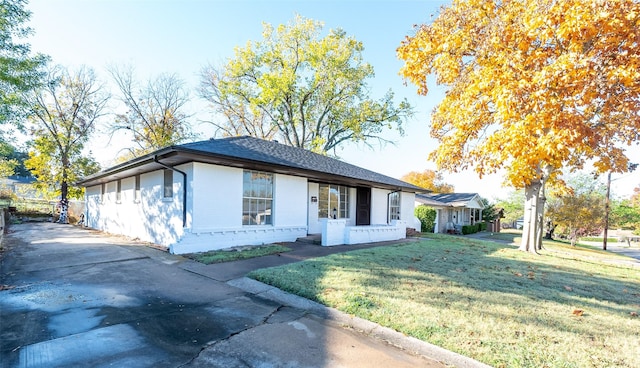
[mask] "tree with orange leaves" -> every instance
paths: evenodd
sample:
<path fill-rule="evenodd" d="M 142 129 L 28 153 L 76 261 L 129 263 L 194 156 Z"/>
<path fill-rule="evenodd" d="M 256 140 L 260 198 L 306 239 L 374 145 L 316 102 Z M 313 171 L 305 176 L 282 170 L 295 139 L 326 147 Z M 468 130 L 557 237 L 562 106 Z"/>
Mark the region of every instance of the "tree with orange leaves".
<path fill-rule="evenodd" d="M 401 180 L 429 190 L 433 192 L 442 193 L 454 193 L 454 186 L 450 184 L 444 182 L 442 174 L 433 170 L 428 169 L 421 172 L 412 171 L 408 173 L 401 177 Z"/>
<path fill-rule="evenodd" d="M 413 35 L 406 37 L 397 50 L 398 57 L 405 61 L 400 74 L 418 87 L 418 93 L 427 95 L 427 76 L 435 75 L 436 83 L 446 88 L 445 98 L 432 112 L 431 135 L 442 143 L 430 156 L 440 168 L 455 171 L 473 167 L 480 176 L 505 169 L 505 182 L 515 187 L 525 189 L 525 221 L 520 249 L 536 253 L 541 245 L 546 183 L 558 182 L 562 174 L 592 163 L 598 173 L 627 171 L 629 161 L 624 149 L 640 142 L 640 4 L 632 0 L 534 0 L 526 1 L 504 0 L 454 0 L 429 24 L 418 26 Z"/>

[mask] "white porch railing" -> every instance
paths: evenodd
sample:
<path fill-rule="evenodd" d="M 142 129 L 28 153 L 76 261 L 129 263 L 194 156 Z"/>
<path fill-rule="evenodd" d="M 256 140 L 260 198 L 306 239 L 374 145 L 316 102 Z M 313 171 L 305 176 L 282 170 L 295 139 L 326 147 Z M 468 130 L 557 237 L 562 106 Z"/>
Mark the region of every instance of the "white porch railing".
<path fill-rule="evenodd" d="M 322 246 L 327 246 L 356 244 L 396 240 L 402 239 L 406 238 L 407 221 L 394 220 L 389 224 L 358 226 L 347 226 L 347 221 L 343 219 L 321 219 L 322 225 Z"/>

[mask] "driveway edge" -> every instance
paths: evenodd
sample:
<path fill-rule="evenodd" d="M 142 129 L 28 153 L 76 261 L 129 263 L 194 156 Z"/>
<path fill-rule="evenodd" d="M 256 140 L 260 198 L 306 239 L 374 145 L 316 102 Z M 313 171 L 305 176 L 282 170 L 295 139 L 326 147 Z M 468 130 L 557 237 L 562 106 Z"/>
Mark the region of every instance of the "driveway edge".
<path fill-rule="evenodd" d="M 330 323 L 354 330 L 383 341 L 405 351 L 460 368 L 490 368 L 492 367 L 473 359 L 412 337 L 405 335 L 390 328 L 384 327 L 378 324 L 358 317 L 352 316 L 338 310 L 290 293 L 281 290 L 277 288 L 247 277 L 229 280 L 227 284 L 264 298 L 292 307 L 306 310 L 323 318 Z"/>

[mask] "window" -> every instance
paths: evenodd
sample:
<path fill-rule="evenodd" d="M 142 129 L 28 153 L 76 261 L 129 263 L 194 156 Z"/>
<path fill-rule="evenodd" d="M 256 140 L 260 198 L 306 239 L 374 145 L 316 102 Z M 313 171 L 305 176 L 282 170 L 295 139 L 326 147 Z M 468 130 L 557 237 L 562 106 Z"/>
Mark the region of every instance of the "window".
<path fill-rule="evenodd" d="M 173 171 L 168 169 L 164 169 L 164 174 L 163 197 L 166 198 L 172 198 L 173 196 Z"/>
<path fill-rule="evenodd" d="M 334 208 L 335 210 L 335 218 L 349 218 L 349 188 L 342 186 L 324 184 L 320 184 L 319 187 L 318 214 L 318 218 L 334 218 Z"/>
<path fill-rule="evenodd" d="M 139 202 L 141 198 L 140 195 L 140 175 L 136 175 L 135 178 L 135 185 L 134 202 Z"/>
<path fill-rule="evenodd" d="M 389 194 L 389 220 L 400 220 L 400 192 L 393 192 Z"/>
<path fill-rule="evenodd" d="M 121 180 L 119 179 L 116 184 L 116 203 L 121 203 L 121 188 L 122 190 L 121 184 Z"/>
<path fill-rule="evenodd" d="M 245 170 L 243 173 L 243 210 L 242 225 L 272 225 L 273 194 L 273 174 L 264 172 Z"/>
<path fill-rule="evenodd" d="M 100 199 L 100 203 L 105 203 L 105 194 L 106 190 L 105 185 L 107 184 L 103 183 L 101 185 L 101 192 Z"/>

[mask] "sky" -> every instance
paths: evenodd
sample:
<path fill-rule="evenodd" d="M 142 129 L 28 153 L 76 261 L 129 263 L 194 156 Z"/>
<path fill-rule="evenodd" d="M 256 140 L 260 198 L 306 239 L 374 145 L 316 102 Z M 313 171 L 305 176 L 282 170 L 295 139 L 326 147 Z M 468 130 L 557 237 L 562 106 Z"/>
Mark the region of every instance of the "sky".
<path fill-rule="evenodd" d="M 373 150 L 362 144 L 350 144 L 336 152 L 342 160 L 398 179 L 411 171 L 436 170 L 435 164 L 426 158 L 438 145 L 429 135 L 430 113 L 444 95 L 442 88 L 431 88 L 428 96 L 418 96 L 415 86 L 406 83 L 398 74 L 402 64 L 394 52 L 406 35 L 412 35 L 413 25 L 428 23 L 448 1 L 362 0 L 251 1 L 247 0 L 163 0 L 31 0 L 26 6 L 32 13 L 29 25 L 35 33 L 28 39 L 33 51 L 49 55 L 53 63 L 73 68 L 84 65 L 92 67 L 104 81 L 110 83 L 106 68 L 111 65 L 134 66 L 138 80 L 145 80 L 163 73 L 177 73 L 192 90 L 192 102 L 188 107 L 194 115 L 191 122 L 203 140 L 213 137 L 215 133 L 211 125 L 202 122 L 211 118 L 205 103 L 197 96 L 196 89 L 200 81 L 199 73 L 207 64 L 222 65 L 233 55 L 234 47 L 242 47 L 249 41 L 261 41 L 263 21 L 275 25 L 290 23 L 296 14 L 325 23 L 324 30 L 340 28 L 364 44 L 363 58 L 374 67 L 376 77 L 368 81 L 372 99 L 380 99 L 390 89 L 395 93 L 397 102 L 405 98 L 414 106 L 416 114 L 404 123 L 405 135 L 385 131 L 384 138 L 394 141 L 394 145 L 376 146 Z M 479 178 L 474 171 L 443 173 L 445 183 L 453 184 L 457 193 L 477 193 L 490 200 L 506 197 L 514 189 L 502 186 L 502 177 L 498 174 Z M 96 160 L 105 168 L 113 164 L 113 159 L 120 149 L 129 145 L 125 136 L 110 140 L 102 133 L 90 142 L 89 147 Z M 628 196 L 640 182 L 640 170 L 631 174 L 613 175 L 612 192 L 619 196 Z M 640 162 L 640 148 L 635 145 L 632 162 Z M 108 87 L 116 94 L 115 87 Z"/>

